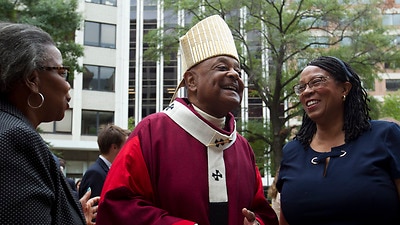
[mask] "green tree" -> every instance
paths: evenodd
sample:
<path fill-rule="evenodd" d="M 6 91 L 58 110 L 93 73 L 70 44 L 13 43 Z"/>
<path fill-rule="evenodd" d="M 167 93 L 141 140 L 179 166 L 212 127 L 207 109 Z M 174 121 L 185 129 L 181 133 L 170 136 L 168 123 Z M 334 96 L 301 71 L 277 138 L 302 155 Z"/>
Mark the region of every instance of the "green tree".
<path fill-rule="evenodd" d="M 384 97 L 384 101 L 381 108 L 381 115 L 379 116 L 386 118 L 392 118 L 396 120 L 400 121 L 400 91 L 399 91 L 396 93 L 390 94 Z"/>
<path fill-rule="evenodd" d="M 82 71 L 77 61 L 79 57 L 83 56 L 83 47 L 75 42 L 75 31 L 79 29 L 82 18 L 80 14 L 76 12 L 77 6 L 77 0 L 0 0 L 0 21 L 7 22 L 25 23 L 35 25 L 46 31 L 52 36 L 55 41 L 57 46 L 62 53 L 64 61 L 64 65 L 70 66 L 73 72 L 75 70 Z"/>
<path fill-rule="evenodd" d="M 135 127 L 135 122 L 134 117 L 129 117 L 128 120 L 128 129 L 129 131 L 133 131 Z"/>
<path fill-rule="evenodd" d="M 270 136 L 269 131 L 269 126 L 261 120 L 250 120 L 243 123 L 239 122 L 237 125 L 237 129 L 239 133 L 243 134 L 243 135 L 249 142 L 255 154 L 256 158 L 256 162 L 261 173 L 261 175 L 264 175 L 264 171 L 271 171 L 270 165 L 266 165 L 266 154 L 268 146 L 264 143 L 268 142 L 268 137 Z"/>
<path fill-rule="evenodd" d="M 292 1 L 252 0 L 164 0 L 164 6 L 166 10 L 171 10 L 177 14 L 183 11 L 186 17 L 193 17 L 192 22 L 184 27 L 167 26 L 161 31 L 148 32 L 146 39 L 150 47 L 145 55 L 149 57 L 157 57 L 161 54 L 167 57 L 175 52 L 178 47 L 178 39 L 195 23 L 207 16 L 218 14 L 226 20 L 234 34 L 241 59 L 241 66 L 248 76 L 254 88 L 269 110 L 269 122 L 264 126 L 268 126 L 269 134 L 264 140 L 270 152 L 264 152 L 273 156 L 273 168 L 280 164 L 282 154 L 282 148 L 295 127 L 289 124 L 290 120 L 302 114 L 297 97 L 293 92 L 292 87 L 298 80 L 300 70 L 308 61 L 321 55 L 331 55 L 341 58 L 352 65 L 360 75 L 366 88 L 371 87 L 373 81 L 381 70 L 381 63 L 385 62 L 389 65 L 399 59 L 398 51 L 386 29 L 382 25 L 380 8 L 382 3 L 372 0 L 367 4 L 362 4 L 362 0 L 296 0 Z M 283 104 L 288 107 L 282 109 Z"/>
<path fill-rule="evenodd" d="M 381 116 L 381 110 L 382 104 L 379 100 L 372 96 L 369 97 L 370 101 L 369 106 L 370 110 L 370 114 L 369 114 L 371 118 L 372 119 L 376 120 L 380 118 Z"/>

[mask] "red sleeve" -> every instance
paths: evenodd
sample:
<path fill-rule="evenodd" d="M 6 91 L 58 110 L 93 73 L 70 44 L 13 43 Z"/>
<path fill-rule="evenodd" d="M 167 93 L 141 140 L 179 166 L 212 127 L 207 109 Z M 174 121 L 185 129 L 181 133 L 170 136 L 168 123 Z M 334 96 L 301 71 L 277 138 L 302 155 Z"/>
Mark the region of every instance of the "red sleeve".
<path fill-rule="evenodd" d="M 108 174 L 105 182 L 103 188 L 101 196 L 100 205 L 105 199 L 105 195 L 108 191 L 120 188 L 126 188 L 133 192 L 141 195 L 145 199 L 152 201 L 153 196 L 153 192 L 146 166 L 143 156 L 141 152 L 139 141 L 137 136 L 129 140 L 117 156 Z"/>
<path fill-rule="evenodd" d="M 255 194 L 251 210 L 256 214 L 256 217 L 260 224 L 261 225 L 277 225 L 279 224 L 277 216 L 275 212 L 272 208 L 269 203 L 267 205 L 266 203 L 267 199 L 265 197 L 262 182 L 261 176 L 257 167 L 256 168 L 257 190 L 256 194 Z"/>
<path fill-rule="evenodd" d="M 160 224 L 193 225 L 193 222 L 170 216 L 165 210 L 158 208 L 154 205 L 154 194 L 147 168 L 140 146 L 139 138 L 136 136 L 129 139 L 115 159 L 105 181 L 101 195 L 96 222 L 97 225 L 114 224 Z"/>

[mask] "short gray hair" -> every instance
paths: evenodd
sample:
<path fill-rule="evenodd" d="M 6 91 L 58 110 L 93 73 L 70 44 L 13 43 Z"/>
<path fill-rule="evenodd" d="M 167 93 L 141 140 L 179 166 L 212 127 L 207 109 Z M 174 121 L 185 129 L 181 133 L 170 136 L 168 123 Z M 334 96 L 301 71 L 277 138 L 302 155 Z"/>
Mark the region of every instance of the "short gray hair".
<path fill-rule="evenodd" d="M 37 67 L 42 66 L 41 64 L 46 61 L 47 52 L 48 46 L 56 46 L 52 38 L 49 34 L 38 27 L 26 24 L 10 23 L 0 23 L 0 97 L 6 95 L 14 86 L 17 82 L 25 80 Z"/>

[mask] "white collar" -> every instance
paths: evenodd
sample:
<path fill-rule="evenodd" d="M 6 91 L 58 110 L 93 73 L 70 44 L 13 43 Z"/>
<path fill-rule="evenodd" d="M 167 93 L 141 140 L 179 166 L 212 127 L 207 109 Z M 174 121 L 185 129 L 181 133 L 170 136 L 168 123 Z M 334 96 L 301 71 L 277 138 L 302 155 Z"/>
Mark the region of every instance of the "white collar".
<path fill-rule="evenodd" d="M 228 202 L 225 173 L 225 166 L 223 154 L 224 150 L 230 147 L 236 140 L 237 135 L 236 130 L 236 124 L 234 124 L 234 129 L 230 135 L 223 134 L 213 128 L 197 116 L 187 107 L 178 101 L 175 101 L 162 112 L 166 114 L 183 129 L 200 142 L 207 147 L 208 165 L 209 202 Z"/>
<path fill-rule="evenodd" d="M 107 160 L 104 156 L 100 155 L 99 156 L 105 163 L 109 168 L 111 167 L 112 163 Z"/>
<path fill-rule="evenodd" d="M 226 117 L 218 118 L 208 114 L 193 104 L 192 105 L 196 112 L 197 112 L 208 121 L 214 125 L 222 129 L 224 129 L 225 125 Z"/>

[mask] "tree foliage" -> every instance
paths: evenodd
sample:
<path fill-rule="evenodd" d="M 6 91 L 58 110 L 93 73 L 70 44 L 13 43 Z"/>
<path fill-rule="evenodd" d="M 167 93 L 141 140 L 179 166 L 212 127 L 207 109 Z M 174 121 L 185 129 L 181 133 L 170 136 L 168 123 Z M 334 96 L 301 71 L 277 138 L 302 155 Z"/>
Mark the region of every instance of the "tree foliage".
<path fill-rule="evenodd" d="M 270 171 L 270 165 L 266 165 L 266 158 L 265 154 L 268 149 L 265 143 L 268 142 L 268 137 L 270 136 L 268 123 L 266 124 L 261 120 L 250 120 L 243 123 L 239 122 L 237 125 L 237 131 L 243 135 L 249 142 L 255 154 L 256 158 L 256 162 L 260 171 L 263 176 L 265 171 Z"/>
<path fill-rule="evenodd" d="M 374 97 L 370 96 L 370 101 L 369 105 L 370 111 L 369 116 L 370 114 L 371 119 L 376 120 L 380 118 L 381 118 L 381 110 L 382 104 L 379 100 Z"/>
<path fill-rule="evenodd" d="M 391 118 L 400 121 L 400 93 L 399 91 L 396 93 L 390 94 L 384 97 L 384 101 L 381 108 L 381 114 L 380 116 L 384 118 Z"/>
<path fill-rule="evenodd" d="M 268 123 L 261 127 L 268 126 L 269 134 L 263 140 L 266 146 L 264 154 L 273 154 L 273 167 L 278 166 L 282 156 L 282 148 L 296 127 L 290 124 L 291 119 L 298 117 L 301 113 L 297 97 L 293 93 L 292 87 L 298 80 L 301 69 L 308 61 L 321 55 L 330 55 L 338 57 L 349 63 L 359 74 L 367 88 L 372 86 L 373 81 L 382 70 L 382 62 L 389 64 L 399 60 L 399 55 L 397 47 L 392 40 L 393 39 L 386 27 L 382 26 L 381 13 L 380 8 L 385 7 L 381 2 L 372 0 L 367 4 L 360 0 L 296 0 L 290 1 L 253 0 L 164 0 L 165 10 L 170 11 L 175 15 L 183 11 L 185 18 L 192 18 L 191 24 L 186 23 L 185 27 L 171 26 L 147 34 L 153 39 L 147 39 L 150 47 L 145 56 L 152 57 L 157 57 L 161 54 L 168 55 L 175 53 L 178 46 L 178 39 L 194 24 L 205 17 L 216 14 L 222 16 L 228 23 L 233 33 L 241 59 L 241 66 L 247 75 L 258 94 L 269 110 Z M 287 106 L 282 110 L 282 104 Z"/>
<path fill-rule="evenodd" d="M 77 61 L 79 57 L 83 56 L 83 47 L 75 42 L 75 31 L 79 29 L 82 18 L 80 14 L 76 12 L 77 6 L 77 0 L 0 0 L 0 21 L 5 22 L 27 23 L 37 26 L 48 32 L 54 39 L 63 56 L 64 64 L 73 68 L 73 70 L 81 70 Z"/>

